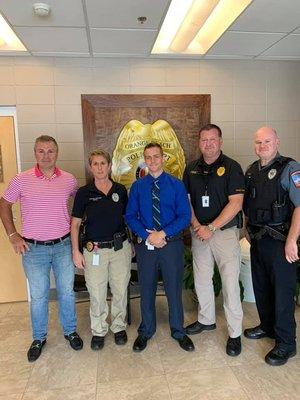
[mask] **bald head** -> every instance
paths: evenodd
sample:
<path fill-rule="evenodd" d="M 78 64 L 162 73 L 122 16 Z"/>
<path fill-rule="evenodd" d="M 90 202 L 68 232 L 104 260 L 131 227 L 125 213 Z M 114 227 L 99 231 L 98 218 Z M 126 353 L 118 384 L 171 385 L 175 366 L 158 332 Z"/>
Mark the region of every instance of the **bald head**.
<path fill-rule="evenodd" d="M 275 129 L 265 126 L 267 127 L 262 127 L 258 129 L 254 136 L 254 146 L 255 152 L 260 159 L 263 166 L 267 164 L 273 159 L 274 159 L 278 151 L 279 145 L 279 139 Z"/>

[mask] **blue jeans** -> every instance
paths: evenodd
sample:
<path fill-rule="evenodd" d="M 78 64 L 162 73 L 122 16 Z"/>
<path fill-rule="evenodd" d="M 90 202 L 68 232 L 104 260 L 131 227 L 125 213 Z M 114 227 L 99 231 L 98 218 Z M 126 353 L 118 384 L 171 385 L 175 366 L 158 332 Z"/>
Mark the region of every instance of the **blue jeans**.
<path fill-rule="evenodd" d="M 68 335 L 76 330 L 76 321 L 75 298 L 73 287 L 74 281 L 74 266 L 72 261 L 70 236 L 59 243 L 51 246 L 39 245 L 28 243 L 29 249 L 23 256 L 23 266 L 29 283 L 30 291 L 31 303 L 30 307 L 31 311 L 31 321 L 34 340 L 43 340 L 47 337 L 48 315 L 48 309 L 50 282 L 50 271 L 52 266 L 55 279 L 59 309 L 59 317 L 63 329 L 64 335 Z"/>

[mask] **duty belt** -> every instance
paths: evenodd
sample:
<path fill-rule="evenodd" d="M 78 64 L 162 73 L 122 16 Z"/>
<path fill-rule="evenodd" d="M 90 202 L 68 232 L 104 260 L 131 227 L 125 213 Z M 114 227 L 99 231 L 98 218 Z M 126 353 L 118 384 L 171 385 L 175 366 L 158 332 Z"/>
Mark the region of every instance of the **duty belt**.
<path fill-rule="evenodd" d="M 282 241 L 285 242 L 287 238 L 287 236 L 283 233 L 278 230 L 274 227 L 267 225 L 263 226 L 259 226 L 255 225 L 256 226 L 247 225 L 247 230 L 251 239 L 260 240 L 263 236 L 267 235 L 276 240 Z"/>
<path fill-rule="evenodd" d="M 87 251 L 92 252 L 95 247 L 102 249 L 105 248 L 114 248 L 115 241 L 112 239 L 113 240 L 105 241 L 89 241 L 85 242 L 84 247 L 85 249 L 86 247 Z M 119 237 L 121 237 L 123 242 L 127 239 L 127 235 L 125 232 Z"/>

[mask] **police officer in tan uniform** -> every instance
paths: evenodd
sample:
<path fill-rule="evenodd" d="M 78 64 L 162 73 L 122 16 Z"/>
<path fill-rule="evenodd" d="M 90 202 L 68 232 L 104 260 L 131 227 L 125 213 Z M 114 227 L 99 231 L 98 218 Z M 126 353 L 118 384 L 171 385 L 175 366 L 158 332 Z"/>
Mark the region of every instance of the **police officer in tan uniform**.
<path fill-rule="evenodd" d="M 244 190 L 244 175 L 239 164 L 222 153 L 221 149 L 222 143 L 222 133 L 220 128 L 213 124 L 208 124 L 201 129 L 199 135 L 199 146 L 202 156 L 187 167 L 184 176 L 184 182 L 188 191 L 192 208 L 192 242 L 193 264 L 195 287 L 199 303 L 198 317 L 197 321 L 186 327 L 186 334 L 195 334 L 205 331 L 216 329 L 214 292 L 212 279 L 214 272 L 214 264 L 217 263 L 221 276 L 223 289 L 224 307 L 228 328 L 229 337 L 227 342 L 226 351 L 229 356 L 238 356 L 241 351 L 241 339 L 243 311 L 241 306 L 239 282 L 240 262 L 239 229 Z"/>

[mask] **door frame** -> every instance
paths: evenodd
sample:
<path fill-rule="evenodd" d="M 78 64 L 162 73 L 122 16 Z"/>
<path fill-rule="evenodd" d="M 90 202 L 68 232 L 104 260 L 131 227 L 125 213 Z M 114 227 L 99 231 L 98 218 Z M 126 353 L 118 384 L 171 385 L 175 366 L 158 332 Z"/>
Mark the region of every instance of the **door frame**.
<path fill-rule="evenodd" d="M 0 106 L 0 116 L 5 117 L 13 117 L 14 125 L 15 144 L 16 148 L 17 168 L 18 173 L 22 172 L 21 171 L 20 152 L 20 148 L 18 130 L 18 125 L 16 107 L 14 106 Z"/>
<path fill-rule="evenodd" d="M 0 116 L 3 117 L 13 117 L 14 127 L 15 144 L 16 148 L 17 169 L 18 173 L 22 172 L 21 171 L 20 150 L 20 145 L 18 132 L 18 128 L 17 113 L 16 106 L 0 106 Z M 27 301 L 30 302 L 30 293 L 29 286 L 27 278 L 26 277 L 27 291 Z"/>

